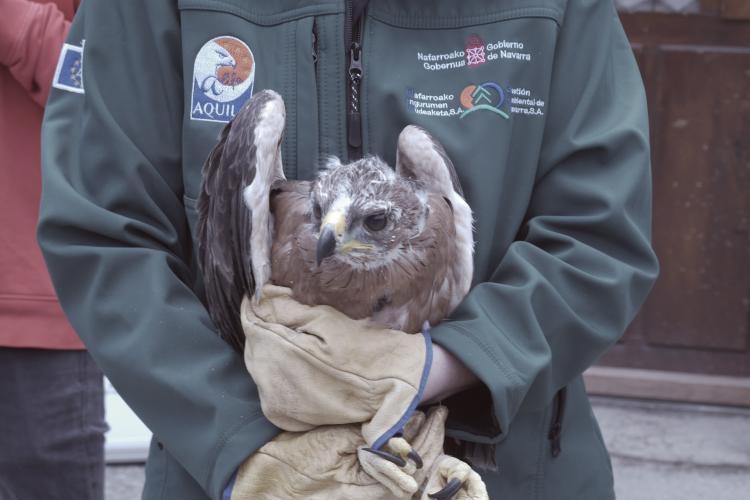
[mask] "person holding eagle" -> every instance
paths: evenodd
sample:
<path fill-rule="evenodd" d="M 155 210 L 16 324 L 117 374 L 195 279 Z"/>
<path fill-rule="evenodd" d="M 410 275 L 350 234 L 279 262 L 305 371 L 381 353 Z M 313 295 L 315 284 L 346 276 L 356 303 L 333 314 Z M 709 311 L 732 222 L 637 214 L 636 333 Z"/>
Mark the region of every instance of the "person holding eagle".
<path fill-rule="evenodd" d="M 626 329 L 659 273 L 650 241 L 651 183 L 645 96 L 635 61 L 611 0 L 542 0 L 531 5 L 524 0 L 381 0 L 120 2 L 87 0 L 74 21 L 59 67 L 81 66 L 82 84 L 74 92 L 59 84 L 50 95 L 43 132 L 43 194 L 38 237 L 62 305 L 76 330 L 120 394 L 154 433 L 143 499 L 337 498 L 314 493 L 334 485 L 344 498 L 437 497 L 600 500 L 614 497 L 611 467 L 580 376 Z M 375 276 L 387 270 L 398 287 L 358 286 L 373 292 L 363 314 L 346 315 L 326 305 L 309 305 L 294 263 L 308 264 L 324 273 L 343 259 Z M 203 163 L 259 156 L 258 137 L 277 137 L 264 147 L 281 162 L 259 197 L 252 194 L 253 177 L 234 179 L 244 196 L 220 199 L 213 206 L 245 215 L 207 222 Z M 441 296 L 450 312 L 444 321 L 428 318 L 429 329 L 408 321 L 412 309 L 395 312 L 399 300 Z M 267 96 L 273 89 L 285 103 L 236 141 L 226 140 L 244 111 Z M 456 253 L 416 256 L 403 249 L 429 225 L 431 214 L 452 231 L 435 240 Z M 287 222 L 294 247 L 310 249 L 296 257 L 268 232 L 255 235 L 263 246 L 241 237 L 248 227 L 277 229 Z M 304 197 L 306 233 L 272 204 Z M 425 285 L 394 266 L 425 262 L 439 278 Z M 472 253 L 467 266 L 464 224 L 457 224 L 461 208 L 454 193 L 470 207 Z M 414 172 L 423 165 L 453 166 L 443 184 Z M 397 197 L 359 195 L 378 181 L 404 194 Z M 261 210 L 237 208 L 266 199 L 272 209 L 263 226 L 254 219 Z M 333 177 L 338 165 L 345 167 L 362 166 L 348 181 Z M 276 185 L 285 179 L 314 182 L 303 190 Z M 393 335 L 377 335 L 384 330 L 354 316 L 379 318 Z M 325 304 L 325 290 L 309 290 L 312 303 Z M 351 291 L 352 312 L 365 295 Z M 447 472 L 447 477 L 432 477 L 433 465 Z M 443 453 L 457 461 L 439 467 Z M 397 175 L 418 187 L 409 192 Z M 429 305 L 414 309 L 429 317 Z M 276 125 L 276 136 L 260 129 Z"/>

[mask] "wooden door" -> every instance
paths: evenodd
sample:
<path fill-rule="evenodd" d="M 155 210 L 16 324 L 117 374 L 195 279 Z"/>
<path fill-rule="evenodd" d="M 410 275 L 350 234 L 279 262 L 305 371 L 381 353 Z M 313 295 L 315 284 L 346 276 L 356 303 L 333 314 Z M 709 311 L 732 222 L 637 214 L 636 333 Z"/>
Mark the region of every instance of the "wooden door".
<path fill-rule="evenodd" d="M 646 304 L 623 338 L 600 362 L 600 366 L 628 368 L 630 372 L 596 368 L 588 375 L 589 388 L 601 392 L 750 405 L 750 0 L 704 1 L 699 14 L 620 13 L 632 44 L 647 88 L 651 129 L 654 199 L 653 242 L 661 263 L 661 275 Z M 677 392 L 672 382 L 659 385 L 659 380 L 682 381 L 687 385 Z M 632 373 L 642 373 L 640 389 L 634 389 Z"/>

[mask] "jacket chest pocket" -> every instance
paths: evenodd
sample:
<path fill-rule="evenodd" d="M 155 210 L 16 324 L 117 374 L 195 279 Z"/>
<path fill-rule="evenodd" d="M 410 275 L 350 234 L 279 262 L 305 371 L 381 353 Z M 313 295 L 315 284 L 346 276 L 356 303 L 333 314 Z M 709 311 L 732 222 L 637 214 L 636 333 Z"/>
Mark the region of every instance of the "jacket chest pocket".
<path fill-rule="evenodd" d="M 412 123 L 422 126 L 439 139 L 454 162 L 470 203 L 489 198 L 497 199 L 498 187 L 511 180 L 520 182 L 524 179 L 508 179 L 507 165 L 533 179 L 545 120 L 550 75 L 560 14 L 555 8 L 516 8 L 488 14 L 486 3 L 474 2 L 451 6 L 444 2 L 443 7 L 419 16 L 414 13 L 398 11 L 394 4 L 372 3 L 365 24 L 362 44 L 364 69 L 363 86 L 363 139 L 366 150 L 383 155 L 389 161 L 394 161 L 396 136 L 404 125 Z"/>
<path fill-rule="evenodd" d="M 197 199 L 201 178 L 201 167 L 223 128 L 255 92 L 265 89 L 273 89 L 283 96 L 286 107 L 286 125 L 282 150 L 285 172 L 288 178 L 310 177 L 318 152 L 318 120 L 315 57 L 315 30 L 316 16 L 334 15 L 338 7 L 330 3 L 311 3 L 295 8 L 286 4 L 300 4 L 287 1 L 258 3 L 235 0 L 180 0 L 179 5 L 181 20 L 184 94 L 183 145 L 183 172 L 186 196 Z"/>

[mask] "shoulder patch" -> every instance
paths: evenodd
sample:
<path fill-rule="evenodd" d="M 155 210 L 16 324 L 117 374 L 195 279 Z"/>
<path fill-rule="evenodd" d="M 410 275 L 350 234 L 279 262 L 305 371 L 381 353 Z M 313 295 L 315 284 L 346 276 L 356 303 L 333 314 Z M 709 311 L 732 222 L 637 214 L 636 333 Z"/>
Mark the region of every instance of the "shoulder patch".
<path fill-rule="evenodd" d="M 65 43 L 61 51 L 53 80 L 52 86 L 59 89 L 77 93 L 84 93 L 83 80 L 83 46 L 77 46 Z"/>
<path fill-rule="evenodd" d="M 255 75 L 255 60 L 252 52 L 246 43 L 234 36 L 219 36 L 208 41 L 199 49 L 194 62 L 190 116 L 191 120 L 207 121 L 225 123 L 230 121 L 252 95 Z"/>

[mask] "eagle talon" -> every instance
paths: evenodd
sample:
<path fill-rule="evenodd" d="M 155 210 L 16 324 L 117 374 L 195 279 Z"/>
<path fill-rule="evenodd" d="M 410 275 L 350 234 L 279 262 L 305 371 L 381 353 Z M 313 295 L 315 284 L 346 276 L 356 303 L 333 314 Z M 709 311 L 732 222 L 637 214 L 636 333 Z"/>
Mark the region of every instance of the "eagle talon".
<path fill-rule="evenodd" d="M 363 450 L 371 453 L 377 456 L 393 463 L 399 467 L 406 467 L 406 461 L 400 457 L 384 451 L 370 448 L 363 448 Z"/>
<path fill-rule="evenodd" d="M 408 453 L 407 457 L 411 459 L 415 464 L 417 469 L 419 469 L 423 468 L 424 463 L 421 457 L 416 450 L 412 449 Z"/>
<path fill-rule="evenodd" d="M 448 484 L 442 489 L 436 493 L 428 494 L 428 497 L 433 498 L 439 500 L 448 500 L 452 498 L 463 486 L 463 482 L 456 478 L 450 480 Z"/>

